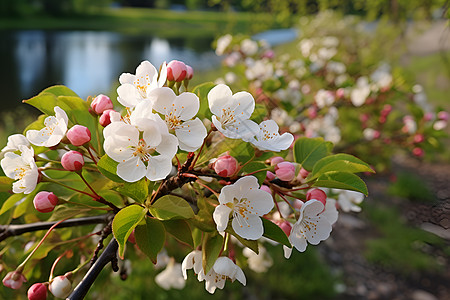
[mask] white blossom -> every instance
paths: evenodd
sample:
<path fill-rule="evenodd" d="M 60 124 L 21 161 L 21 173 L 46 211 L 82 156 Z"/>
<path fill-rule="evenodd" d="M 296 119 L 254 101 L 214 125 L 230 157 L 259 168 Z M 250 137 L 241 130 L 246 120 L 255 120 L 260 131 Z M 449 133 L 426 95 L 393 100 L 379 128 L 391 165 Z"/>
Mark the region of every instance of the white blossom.
<path fill-rule="evenodd" d="M 32 192 L 36 187 L 39 175 L 38 169 L 35 162 L 34 157 L 34 152 L 33 148 L 29 148 L 23 145 L 19 146 L 20 155 L 12 152 L 7 152 L 3 158 L 0 163 L 3 170 L 6 176 L 13 179 L 18 180 L 13 183 L 13 193 L 23 193 L 28 194 Z"/>
<path fill-rule="evenodd" d="M 55 116 L 49 116 L 45 118 L 44 123 L 45 127 L 40 130 L 29 130 L 26 132 L 26 136 L 30 143 L 34 145 L 39 146 L 49 147 L 56 146 L 63 138 L 67 130 L 68 124 L 68 118 L 66 112 L 59 107 L 60 106 L 55 106 L 54 110 L 55 112 Z"/>
<path fill-rule="evenodd" d="M 239 92 L 233 95 L 231 89 L 227 86 L 223 84 L 219 84 L 208 93 L 208 101 L 210 110 L 214 114 L 212 117 L 212 121 L 215 127 L 224 135 L 229 138 L 248 140 L 253 134 L 253 133 L 258 131 L 258 125 L 249 119 L 255 108 L 255 102 L 251 94 L 247 92 Z"/>
<path fill-rule="evenodd" d="M 324 90 L 325 89 L 321 89 L 316 93 L 315 98 L 316 103 L 319 108 L 323 108 L 327 106 L 329 106 L 333 104 L 335 100 L 334 94 L 330 91 Z"/>
<path fill-rule="evenodd" d="M 219 204 L 215 209 L 213 216 L 214 220 L 217 225 L 218 232 L 224 232 L 227 228 L 230 215 L 232 215 L 232 228 L 238 235 L 246 239 L 253 240 L 260 238 L 263 234 L 264 230 L 262 221 L 260 217 L 270 212 L 274 205 L 272 197 L 269 193 L 259 189 L 259 185 L 256 177 L 252 176 L 246 176 L 239 179 L 233 184 L 223 187 L 219 196 Z"/>
<path fill-rule="evenodd" d="M 9 152 L 15 151 L 19 150 L 19 146 L 23 145 L 29 147 L 30 145 L 29 141 L 28 140 L 24 135 L 20 134 L 14 134 L 10 136 L 9 136 L 7 141 L 7 145 L 1 150 L 1 154 L 0 154 L 2 157 L 4 153 Z"/>
<path fill-rule="evenodd" d="M 189 269 L 193 269 L 195 274 L 197 274 L 197 275 L 201 272 L 203 272 L 202 261 L 202 251 L 196 250 L 194 250 L 188 254 L 184 259 L 181 266 L 182 270 L 182 274 L 185 280 L 187 280 L 187 270 Z"/>
<path fill-rule="evenodd" d="M 248 267 L 255 272 L 260 273 L 267 272 L 267 271 L 273 264 L 273 260 L 272 258 L 267 251 L 261 244 L 258 248 L 259 252 L 257 255 L 254 251 L 247 247 L 243 249 L 243 255 L 247 257 Z"/>
<path fill-rule="evenodd" d="M 303 252 L 305 251 L 308 243 L 315 245 L 328 238 L 331 232 L 332 228 L 330 221 L 326 217 L 321 214 L 324 210 L 324 206 L 320 201 L 312 199 L 308 201 L 301 206 L 299 218 L 292 228 L 289 238 L 291 243 L 298 251 Z M 285 252 L 285 254 L 291 254 Z"/>
<path fill-rule="evenodd" d="M 355 191 L 345 190 L 333 189 L 333 192 L 337 192 L 338 194 L 338 202 L 339 206 L 344 212 L 348 212 L 352 211 L 354 212 L 358 212 L 362 211 L 360 205 L 364 199 L 364 194 Z"/>
<path fill-rule="evenodd" d="M 288 149 L 294 141 L 294 138 L 292 134 L 287 132 L 280 135 L 278 131 L 279 127 L 274 120 L 267 120 L 259 123 L 259 131 L 255 135 L 250 141 L 254 146 L 261 150 L 265 150 L 279 152 L 279 151 Z"/>
<path fill-rule="evenodd" d="M 370 85 L 369 85 L 367 77 L 363 76 L 357 79 L 356 85 L 352 90 L 350 94 L 350 98 L 353 105 L 357 107 L 359 107 L 364 104 L 371 91 Z"/>
<path fill-rule="evenodd" d="M 251 56 L 257 53 L 258 49 L 258 45 L 255 41 L 248 39 L 246 39 L 241 42 L 241 50 L 245 55 L 250 56 Z"/>
<path fill-rule="evenodd" d="M 183 289 L 185 286 L 185 281 L 183 277 L 182 268 L 181 264 L 175 262 L 173 258 L 172 258 L 165 270 L 164 270 L 155 276 L 155 281 L 162 289 L 168 290 L 172 288 L 177 289 Z"/>
<path fill-rule="evenodd" d="M 240 282 L 245 286 L 246 284 L 246 278 L 241 268 L 236 265 L 230 258 L 226 257 L 219 257 L 214 264 L 210 271 L 205 275 L 203 270 L 199 273 L 198 278 L 199 282 L 205 280 L 205 288 L 208 292 L 212 294 L 215 292 L 216 288 L 223 289 L 225 285 L 227 278 L 233 282 L 237 279 Z"/>
<path fill-rule="evenodd" d="M 192 152 L 198 149 L 202 144 L 207 134 L 206 129 L 201 120 L 198 118 L 193 119 L 198 112 L 200 105 L 198 97 L 194 93 L 185 92 L 177 96 L 172 89 L 166 87 L 155 89 L 149 94 L 149 97 L 154 104 L 152 109 L 164 115 L 164 120 L 170 132 L 174 132 L 178 140 L 180 149 L 185 151 Z"/>
<path fill-rule="evenodd" d="M 153 89 L 161 87 L 165 84 L 167 77 L 167 66 L 165 62 L 162 65 L 161 71 L 158 79 L 158 70 L 148 61 L 144 61 L 137 67 L 135 75 L 128 73 L 122 73 L 119 78 L 120 85 L 117 89 L 118 97 L 117 99 L 119 103 L 126 107 L 133 108 L 141 101 L 148 98 L 148 95 Z"/>
<path fill-rule="evenodd" d="M 230 34 L 226 34 L 226 35 L 220 37 L 217 41 L 216 49 L 215 51 L 216 55 L 223 55 L 226 49 L 230 44 L 232 40 L 232 36 Z"/>

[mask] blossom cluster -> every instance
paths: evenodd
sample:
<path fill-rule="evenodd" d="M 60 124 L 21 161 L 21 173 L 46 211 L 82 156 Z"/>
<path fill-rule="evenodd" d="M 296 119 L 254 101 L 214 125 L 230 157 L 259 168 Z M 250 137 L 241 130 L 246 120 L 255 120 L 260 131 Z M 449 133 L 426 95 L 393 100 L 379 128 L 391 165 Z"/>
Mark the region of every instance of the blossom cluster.
<path fill-rule="evenodd" d="M 422 157 L 428 152 L 432 153 L 441 147 L 440 139 L 444 136 L 448 121 L 448 113 L 439 109 L 434 109 L 428 101 L 423 87 L 407 80 L 401 71 L 383 60 L 381 49 L 377 46 L 371 48 L 366 45 L 378 45 L 378 41 L 384 38 L 376 32 L 369 32 L 354 18 L 345 18 L 339 21 L 329 12 L 324 12 L 310 20 L 302 20 L 301 35 L 296 43 L 296 53 L 276 55 L 267 43 L 237 36 L 226 35 L 217 40 L 216 54 L 224 56 L 223 63 L 228 70 L 226 74 L 215 82 L 230 84 L 234 86 L 247 85 L 257 96 L 257 102 L 265 104 L 271 112 L 271 117 L 281 128 L 288 128 L 291 133 L 313 137 L 321 137 L 332 142 L 345 152 L 353 154 L 363 158 L 381 170 L 388 166 L 390 155 L 384 155 L 397 149 L 405 150 L 417 157 Z M 367 49 L 360 52 L 354 49 Z"/>
<path fill-rule="evenodd" d="M 183 289 L 189 269 L 193 269 L 199 281 L 205 281 L 205 289 L 211 293 L 223 288 L 227 279 L 246 285 L 246 277 L 242 268 L 246 264 L 256 272 L 266 272 L 274 262 L 263 245 L 266 241 L 282 245 L 287 259 L 294 248 L 303 253 L 308 244 L 316 245 L 329 237 L 340 210 L 358 212 L 367 187 L 354 173 L 373 170 L 356 156 L 331 154 L 331 145 L 322 139 L 301 137 L 294 141 L 293 134 L 281 130 L 276 121 L 267 117 L 267 111 L 258 107 L 252 94 L 245 91 L 233 93 L 229 85 L 208 83 L 189 89 L 189 82 L 193 76 L 193 69 L 179 61 L 163 63 L 159 70 L 148 61 L 143 61 L 133 74 L 124 72 L 119 78 L 120 85 L 117 89 L 117 102 L 102 94 L 84 101 L 68 88 L 61 86 L 51 87 L 25 102 L 40 109 L 45 115 L 25 129 L 24 134 L 11 135 L 1 153 L 1 166 L 6 176 L 1 181 L 2 191 L 12 191 L 1 210 L 22 221 L 59 220 L 38 243 L 26 246 L 33 248 L 26 259 L 3 279 L 3 285 L 18 290 L 26 281 L 27 267 L 38 262 L 32 258 L 40 246 L 49 251 L 57 246 L 64 250 L 52 265 L 49 281 L 34 283 L 28 290 L 28 299 L 46 299 L 48 289 L 56 298 L 66 298 L 71 292 L 74 281 L 79 281 L 78 273 L 89 261 L 87 254 L 95 261 L 104 239 L 112 232 L 118 247 L 118 256 L 124 260 L 129 250 L 144 254 L 155 264 L 155 269 L 166 268 L 155 276 L 155 282 L 164 289 Z M 320 189 L 315 186 L 319 178 L 338 172 L 350 176 L 356 184 L 349 186 L 357 196 L 345 191 L 325 190 L 339 183 L 339 179 L 324 181 Z M 88 225 L 85 219 L 98 221 L 100 228 L 61 231 L 61 243 L 47 243 L 46 238 L 60 222 L 70 226 Z M 165 240 L 173 238 L 192 248 L 181 264 L 174 259 L 177 249 L 165 248 Z M 80 260 L 79 267 L 60 276 L 53 276 L 55 267 L 64 257 Z M 252 42 L 242 42 L 242 53 L 253 55 L 258 49 Z M 68 222 L 76 216 L 84 222 Z M 12 260 L 12 252 L 5 254 L 7 260 Z M 335 162 L 343 163 L 344 167 L 334 167 Z M 81 253 L 74 253 L 73 248 L 79 248 Z M 314 149 L 307 152 L 295 149 Z"/>

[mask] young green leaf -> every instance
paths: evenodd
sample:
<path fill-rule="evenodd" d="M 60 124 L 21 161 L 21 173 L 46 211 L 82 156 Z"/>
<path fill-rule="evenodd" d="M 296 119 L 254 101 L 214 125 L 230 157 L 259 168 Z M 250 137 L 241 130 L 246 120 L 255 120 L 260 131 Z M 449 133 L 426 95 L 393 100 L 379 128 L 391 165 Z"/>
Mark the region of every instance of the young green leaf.
<path fill-rule="evenodd" d="M 265 170 L 264 169 L 268 167 L 265 163 L 261 162 L 251 162 L 247 164 L 240 170 L 245 174 L 252 173 L 256 171 L 259 171 L 255 173 L 253 174 L 258 180 L 259 185 L 262 185 L 266 176 L 267 171 Z M 263 172 L 259 170 L 264 170 Z"/>
<path fill-rule="evenodd" d="M 167 232 L 173 236 L 175 238 L 182 243 L 187 244 L 193 248 L 194 248 L 194 242 L 193 240 L 191 228 L 188 222 L 184 220 L 167 220 L 162 222 Z"/>
<path fill-rule="evenodd" d="M 100 160 L 98 161 L 97 166 L 100 172 L 105 176 L 115 182 L 126 182 L 118 176 L 116 175 L 118 163 L 106 155 L 102 156 Z"/>
<path fill-rule="evenodd" d="M 13 194 L 4 202 L 0 210 L 0 215 L 1 215 L 9 210 L 16 205 L 17 201 L 18 202 L 25 197 L 27 196 L 23 194 Z"/>
<path fill-rule="evenodd" d="M 298 139 L 294 144 L 294 156 L 295 162 L 301 164 L 303 168 L 311 172 L 316 162 L 330 154 L 332 147 L 332 143 L 324 141 L 323 138 L 309 138 L 303 137 Z"/>
<path fill-rule="evenodd" d="M 156 219 L 149 218 L 145 218 L 145 224 L 136 226 L 134 234 L 136 242 L 140 250 L 149 257 L 154 264 L 158 263 L 157 262 L 157 254 L 160 252 L 164 245 L 165 239 L 165 228 L 162 223 L 162 222 Z"/>
<path fill-rule="evenodd" d="M 133 183 L 126 182 L 122 185 L 117 186 L 115 189 L 118 193 L 122 194 L 122 195 L 130 197 L 140 203 L 144 203 L 144 202 L 148 195 L 148 182 L 146 178 L 142 178 L 142 179 L 136 182 L 131 182 Z"/>
<path fill-rule="evenodd" d="M 351 190 L 363 193 L 367 196 L 368 192 L 367 187 L 363 180 L 362 180 L 356 175 L 348 172 L 344 172 L 330 171 L 319 176 L 316 182 L 311 186 L 316 187 L 322 187 L 342 189 Z"/>
<path fill-rule="evenodd" d="M 11 190 L 12 188 L 12 184 L 14 181 L 15 180 L 5 176 L 0 176 L 0 192 L 7 192 Z"/>
<path fill-rule="evenodd" d="M 315 164 L 313 169 L 308 179 L 312 180 L 327 172 L 332 171 L 347 172 L 351 173 L 364 172 L 370 172 L 374 173 L 373 169 L 369 165 L 358 158 L 354 156 L 347 154 L 336 154 L 334 155 L 328 156 L 321 159 Z"/>
<path fill-rule="evenodd" d="M 210 90 L 216 85 L 212 82 L 206 82 L 195 87 L 192 91 L 195 94 L 199 97 L 200 103 L 200 107 L 197 116 L 202 119 L 202 118 L 206 118 L 210 119 L 212 115 L 209 109 L 209 106 L 207 96 Z"/>
<path fill-rule="evenodd" d="M 125 248 L 125 244 L 134 228 L 141 222 L 144 217 L 146 213 L 146 209 L 140 206 L 136 205 L 131 205 L 124 208 L 118 212 L 114 218 L 112 225 L 113 233 L 119 245 L 119 256 L 123 259 L 124 252 Z"/>
<path fill-rule="evenodd" d="M 277 225 L 271 221 L 264 218 L 261 218 L 263 222 L 264 230 L 264 232 L 263 236 L 279 243 L 284 245 L 288 247 L 292 247 L 287 236 L 283 230 Z"/>
<path fill-rule="evenodd" d="M 154 204 L 149 207 L 149 211 L 150 211 L 152 215 L 161 220 L 178 219 L 189 219 L 194 217 L 194 213 L 191 207 L 187 201 L 180 197 L 175 196 L 171 195 L 167 195 L 158 199 Z"/>
<path fill-rule="evenodd" d="M 202 245 L 202 263 L 204 272 L 206 275 L 213 266 L 219 255 L 222 249 L 223 243 L 223 237 L 217 234 L 213 236 L 209 235 L 210 234 L 205 234 Z"/>

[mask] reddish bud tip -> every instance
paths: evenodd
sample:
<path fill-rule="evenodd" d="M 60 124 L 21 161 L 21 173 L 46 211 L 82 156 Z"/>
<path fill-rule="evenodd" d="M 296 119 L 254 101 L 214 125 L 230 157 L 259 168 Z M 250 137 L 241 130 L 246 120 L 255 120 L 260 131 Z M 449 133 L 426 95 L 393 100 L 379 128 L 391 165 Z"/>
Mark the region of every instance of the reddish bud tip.
<path fill-rule="evenodd" d="M 73 127 L 69 129 L 66 135 L 72 145 L 77 146 L 77 147 L 85 144 L 91 141 L 91 134 L 90 130 L 86 127 L 81 125 L 74 125 Z"/>
<path fill-rule="evenodd" d="M 175 60 L 173 60 L 167 64 L 167 78 L 169 81 L 173 81 L 180 82 L 184 80 L 186 76 L 187 72 L 187 70 L 186 66 L 183 62 Z"/>
<path fill-rule="evenodd" d="M 61 159 L 61 163 L 64 169 L 70 171 L 77 171 L 81 170 L 84 165 L 84 160 L 83 156 L 80 152 L 76 151 L 69 151 L 63 155 Z"/>
<path fill-rule="evenodd" d="M 40 212 L 45 213 L 53 211 L 55 207 L 58 203 L 58 199 L 56 195 L 55 196 L 52 192 L 42 191 L 41 191 L 34 197 L 33 202 L 35 209 Z"/>
<path fill-rule="evenodd" d="M 319 189 L 312 189 L 308 191 L 306 195 L 306 199 L 307 201 L 315 199 L 323 203 L 324 207 L 326 204 L 326 200 L 327 196 L 325 192 L 323 190 Z"/>
<path fill-rule="evenodd" d="M 29 300 L 43 300 L 47 299 L 47 288 L 45 284 L 41 283 L 34 283 L 28 290 L 27 295 Z"/>
<path fill-rule="evenodd" d="M 283 181 L 291 181 L 295 176 L 295 165 L 290 162 L 282 162 L 277 164 L 277 169 L 275 172 L 278 178 Z"/>
<path fill-rule="evenodd" d="M 218 158 L 217 159 L 214 163 L 214 169 L 216 173 L 220 176 L 225 177 L 229 177 L 233 175 L 236 171 L 238 166 L 238 164 L 237 160 L 233 157 L 229 155 L 225 155 Z"/>
<path fill-rule="evenodd" d="M 100 94 L 92 101 L 91 106 L 92 110 L 98 115 L 100 115 L 106 110 L 111 109 L 113 108 L 113 104 L 109 97 L 105 95 L 101 94 Z"/>

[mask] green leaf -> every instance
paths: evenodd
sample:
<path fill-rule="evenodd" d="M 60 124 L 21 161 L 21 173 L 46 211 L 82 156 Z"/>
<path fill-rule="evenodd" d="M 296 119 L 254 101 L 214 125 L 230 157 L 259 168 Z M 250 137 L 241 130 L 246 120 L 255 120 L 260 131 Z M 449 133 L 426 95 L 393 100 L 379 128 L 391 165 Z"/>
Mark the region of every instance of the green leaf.
<path fill-rule="evenodd" d="M 368 193 L 366 184 L 356 175 L 348 172 L 340 172 L 332 171 L 323 174 L 319 176 L 317 180 L 312 186 L 317 187 L 322 187 L 343 189 L 356 191 L 365 194 L 367 197 Z"/>
<path fill-rule="evenodd" d="M 158 263 L 157 262 L 157 255 L 163 247 L 165 240 L 165 229 L 161 221 L 155 219 L 149 218 L 145 218 L 145 224 L 136 226 L 134 234 L 135 236 L 136 242 L 140 250 L 149 257 L 154 264 Z"/>
<path fill-rule="evenodd" d="M 0 215 L 1 215 L 9 210 L 16 205 L 17 202 L 25 198 L 24 194 L 14 194 L 8 198 L 3 204 L 0 210 Z"/>
<path fill-rule="evenodd" d="M 187 244 L 194 248 L 194 243 L 192 235 L 192 232 L 189 223 L 184 220 L 167 220 L 162 222 L 167 232 L 170 234 L 179 241 L 185 244 Z"/>
<path fill-rule="evenodd" d="M 210 234 L 205 234 L 202 245 L 202 263 L 204 272 L 206 275 L 213 266 L 219 255 L 222 249 L 223 243 L 223 237 L 217 234 L 213 236 L 208 235 Z"/>
<path fill-rule="evenodd" d="M 126 182 L 122 185 L 117 186 L 115 189 L 118 193 L 122 194 L 122 195 L 130 197 L 140 203 L 144 203 L 144 202 L 148 195 L 148 182 L 145 177 L 140 180 L 132 183 Z"/>
<path fill-rule="evenodd" d="M 212 82 L 207 82 L 194 87 L 194 88 L 192 92 L 198 96 L 200 101 L 200 107 L 197 116 L 201 119 L 206 118 L 210 119 L 212 115 L 212 114 L 209 109 L 209 106 L 207 96 L 210 90 L 216 85 Z"/>
<path fill-rule="evenodd" d="M 59 96 L 74 96 L 78 97 L 78 95 L 73 91 L 69 88 L 63 85 L 57 85 L 46 88 L 39 94 L 45 93 L 49 93 L 54 95 L 58 97 Z"/>
<path fill-rule="evenodd" d="M 284 231 L 277 225 L 271 221 L 264 218 L 261 218 L 263 222 L 264 228 L 264 232 L 263 236 L 284 245 L 288 247 L 292 247 L 291 243 L 290 243 L 288 238 Z"/>
<path fill-rule="evenodd" d="M 213 220 L 212 215 L 215 208 L 208 202 L 210 201 L 214 201 L 211 199 L 207 200 L 207 198 L 199 196 L 197 199 L 197 205 L 199 209 L 199 210 L 193 219 L 189 220 L 190 223 L 203 231 L 207 232 L 211 232 L 216 230 L 216 225 L 214 221 Z"/>
<path fill-rule="evenodd" d="M 259 103 L 255 105 L 255 108 L 253 114 L 252 112 L 251 120 L 252 120 L 258 123 L 262 122 L 267 116 L 268 114 L 266 106 L 263 104 Z"/>
<path fill-rule="evenodd" d="M 123 259 L 124 256 L 125 244 L 133 230 L 142 220 L 146 213 L 146 209 L 140 206 L 136 205 L 131 205 L 124 208 L 118 212 L 114 218 L 112 225 L 113 232 L 116 239 L 119 245 L 119 256 Z"/>
<path fill-rule="evenodd" d="M 194 217 L 194 213 L 191 207 L 187 201 L 180 197 L 175 196 L 171 195 L 167 195 L 158 199 L 154 204 L 149 207 L 149 209 L 152 215 L 161 220 L 178 219 L 189 219 Z"/>
<path fill-rule="evenodd" d="M 332 142 L 326 142 L 321 138 L 309 138 L 303 137 L 298 139 L 294 144 L 294 156 L 295 162 L 301 164 L 303 168 L 311 172 L 316 162 L 325 157 L 329 154 L 332 148 Z"/>
<path fill-rule="evenodd" d="M 12 190 L 12 184 L 14 181 L 15 180 L 5 176 L 0 176 L 0 192 L 7 192 L 11 190 Z"/>
<path fill-rule="evenodd" d="M 347 172 L 351 173 L 364 172 L 370 172 L 374 173 L 374 170 L 366 163 L 354 156 L 347 154 L 337 154 L 328 156 L 321 159 L 315 164 L 311 174 L 308 179 L 312 180 L 327 172 L 332 171 Z"/>
<path fill-rule="evenodd" d="M 117 177 L 116 171 L 117 173 L 117 167 L 118 163 L 106 155 L 102 156 L 100 160 L 98 161 L 97 166 L 100 172 L 105 176 L 113 181 L 118 182 L 126 182 L 118 176 Z"/>
<path fill-rule="evenodd" d="M 265 163 L 261 162 L 251 162 L 247 164 L 240 170 L 245 174 L 246 174 L 265 169 L 268 167 Z M 253 174 L 252 175 L 256 177 L 258 180 L 259 185 L 262 185 L 266 177 L 267 171 L 265 170 L 263 171 L 257 172 Z"/>
<path fill-rule="evenodd" d="M 31 105 L 38 109 L 42 112 L 47 115 L 55 115 L 54 108 L 56 106 L 57 98 L 53 93 L 45 92 L 44 91 L 39 94 L 38 95 L 27 100 L 23 100 L 24 103 Z"/>

